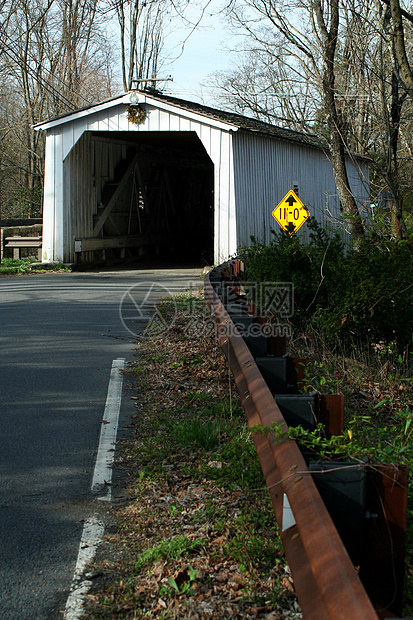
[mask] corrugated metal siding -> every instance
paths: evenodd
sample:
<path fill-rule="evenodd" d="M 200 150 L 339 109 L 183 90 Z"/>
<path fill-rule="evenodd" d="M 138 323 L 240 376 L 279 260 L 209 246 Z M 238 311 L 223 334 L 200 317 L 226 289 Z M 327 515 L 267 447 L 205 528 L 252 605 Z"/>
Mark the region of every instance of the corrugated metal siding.
<path fill-rule="evenodd" d="M 271 239 L 271 229 L 278 231 L 280 226 L 272 216 L 272 211 L 288 192 L 297 185 L 300 199 L 321 224 L 342 223 L 340 215 L 340 206 L 330 161 L 321 150 L 301 145 L 238 132 L 234 136 L 234 178 L 237 218 L 237 241 L 238 245 L 249 244 L 251 235 L 267 244 Z M 349 163 L 350 181 L 354 193 L 359 203 L 368 204 L 368 170 L 366 166 L 360 175 L 354 163 Z M 307 236 L 305 223 L 300 230 L 301 235 Z"/>

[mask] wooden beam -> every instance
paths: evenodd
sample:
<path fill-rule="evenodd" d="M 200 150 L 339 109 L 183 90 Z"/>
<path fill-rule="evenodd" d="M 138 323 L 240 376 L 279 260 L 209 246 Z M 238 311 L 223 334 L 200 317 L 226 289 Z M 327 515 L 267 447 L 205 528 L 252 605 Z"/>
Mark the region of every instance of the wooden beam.
<path fill-rule="evenodd" d="M 139 158 L 139 154 L 137 152 L 129 165 L 124 175 L 118 185 L 114 193 L 108 202 L 93 229 L 93 235 L 95 236 L 99 233 L 112 210 L 116 203 L 117 198 L 119 197 L 120 193 L 126 184 L 129 178 L 132 173 Z"/>
<path fill-rule="evenodd" d="M 153 245 L 158 244 L 173 243 L 180 240 L 180 237 L 175 235 L 161 234 L 145 234 L 141 235 L 129 235 L 109 237 L 99 237 L 83 238 L 75 240 L 77 252 L 93 251 L 97 250 L 123 248 L 130 247 L 137 247 L 145 245 Z"/>
<path fill-rule="evenodd" d="M 119 235 L 121 235 L 121 232 L 119 228 L 116 224 L 111 215 L 109 215 L 107 219 L 109 221 L 113 228 L 115 233 Z M 117 213 L 118 215 L 118 212 Z"/>

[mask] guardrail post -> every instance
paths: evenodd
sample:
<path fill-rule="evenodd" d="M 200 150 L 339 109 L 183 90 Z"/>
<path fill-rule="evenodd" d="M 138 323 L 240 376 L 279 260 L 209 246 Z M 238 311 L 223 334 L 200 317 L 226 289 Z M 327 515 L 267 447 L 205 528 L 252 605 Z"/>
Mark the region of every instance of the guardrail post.
<path fill-rule="evenodd" d="M 408 478 L 408 466 L 378 465 L 372 465 L 367 469 L 366 506 L 368 515 L 365 537 L 365 552 L 360 572 L 360 576 L 370 597 L 374 601 L 383 617 L 383 610 L 388 610 L 398 615 L 402 615 L 404 581 L 405 577 L 405 556 Z"/>
<path fill-rule="evenodd" d="M 306 620 L 363 620 L 390 617 L 401 612 L 403 586 L 408 472 L 407 467 L 346 463 L 310 463 L 311 474 L 305 462 L 317 457 L 311 452 L 302 454 L 295 442 L 285 439 L 276 443 L 270 435 L 253 433 L 253 437 L 280 530 L 281 538 L 292 573 L 299 601 Z M 223 350 L 229 361 L 250 427 L 269 426 L 274 422 L 286 429 L 285 416 L 295 423 L 313 428 L 318 421 L 324 425 L 327 437 L 342 434 L 344 429 L 344 398 L 342 394 L 304 394 L 306 358 L 291 358 L 286 355 L 286 337 L 265 336 L 268 318 L 252 316 L 253 306 L 248 306 L 245 295 L 241 294 L 243 265 L 237 261 L 210 272 L 205 279 L 205 296 Z M 347 552 L 330 518 L 334 513 L 343 538 L 347 541 Z M 346 495 L 345 509 L 340 507 L 337 497 Z M 330 515 L 316 488 L 316 483 L 331 511 Z M 339 474 L 341 469 L 346 472 L 342 479 Z M 232 281 L 236 291 L 229 289 Z M 352 564 L 348 552 L 356 565 Z"/>

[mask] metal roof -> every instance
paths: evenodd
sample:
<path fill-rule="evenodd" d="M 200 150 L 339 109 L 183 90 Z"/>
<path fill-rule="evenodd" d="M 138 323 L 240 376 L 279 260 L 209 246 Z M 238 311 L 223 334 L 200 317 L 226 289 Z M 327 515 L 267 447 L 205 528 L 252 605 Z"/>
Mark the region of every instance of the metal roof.
<path fill-rule="evenodd" d="M 258 133 L 264 136 L 295 142 L 324 150 L 329 148 L 326 142 L 317 136 L 279 127 L 256 119 L 206 106 L 201 104 L 177 98 L 172 96 L 150 91 L 132 91 L 124 95 L 95 104 L 74 110 L 34 125 L 35 130 L 48 129 L 58 125 L 64 124 L 81 117 L 89 115 L 107 108 L 122 104 L 126 106 L 131 104 L 131 96 L 136 95 L 139 99 L 139 103 L 158 103 L 160 108 L 164 104 L 176 107 L 183 111 L 201 116 L 212 121 L 211 125 L 225 124 L 229 130 L 232 126 L 235 130 Z"/>
<path fill-rule="evenodd" d="M 198 113 L 208 118 L 230 124 L 239 129 L 252 132 L 257 132 L 269 136 L 285 140 L 303 143 L 319 148 L 328 148 L 327 143 L 313 134 L 308 134 L 288 129 L 283 128 L 255 119 L 241 115 L 213 108 L 200 104 L 183 100 L 167 95 L 159 94 L 153 95 L 149 95 L 158 101 L 165 101 L 178 107 Z"/>

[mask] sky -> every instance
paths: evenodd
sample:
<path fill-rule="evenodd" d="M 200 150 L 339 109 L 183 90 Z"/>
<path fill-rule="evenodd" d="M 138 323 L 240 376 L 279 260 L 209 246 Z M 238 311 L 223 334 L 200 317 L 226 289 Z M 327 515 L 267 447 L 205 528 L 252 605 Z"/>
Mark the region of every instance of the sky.
<path fill-rule="evenodd" d="M 171 57 L 177 59 L 164 67 L 162 77 L 172 76 L 173 81 L 166 83 L 165 91 L 175 96 L 208 105 L 214 105 L 213 89 L 207 87 L 204 83 L 208 75 L 217 71 L 224 71 L 231 68 L 232 55 L 228 53 L 227 46 L 231 39 L 231 33 L 223 14 L 219 15 L 219 11 L 223 4 L 223 0 L 211 0 L 203 17 L 201 23 L 191 35 L 189 29 L 179 28 L 166 38 L 165 45 Z M 194 9 L 186 13 L 194 22 L 200 14 L 199 10 Z M 185 44 L 181 55 L 182 41 L 190 34 Z"/>

